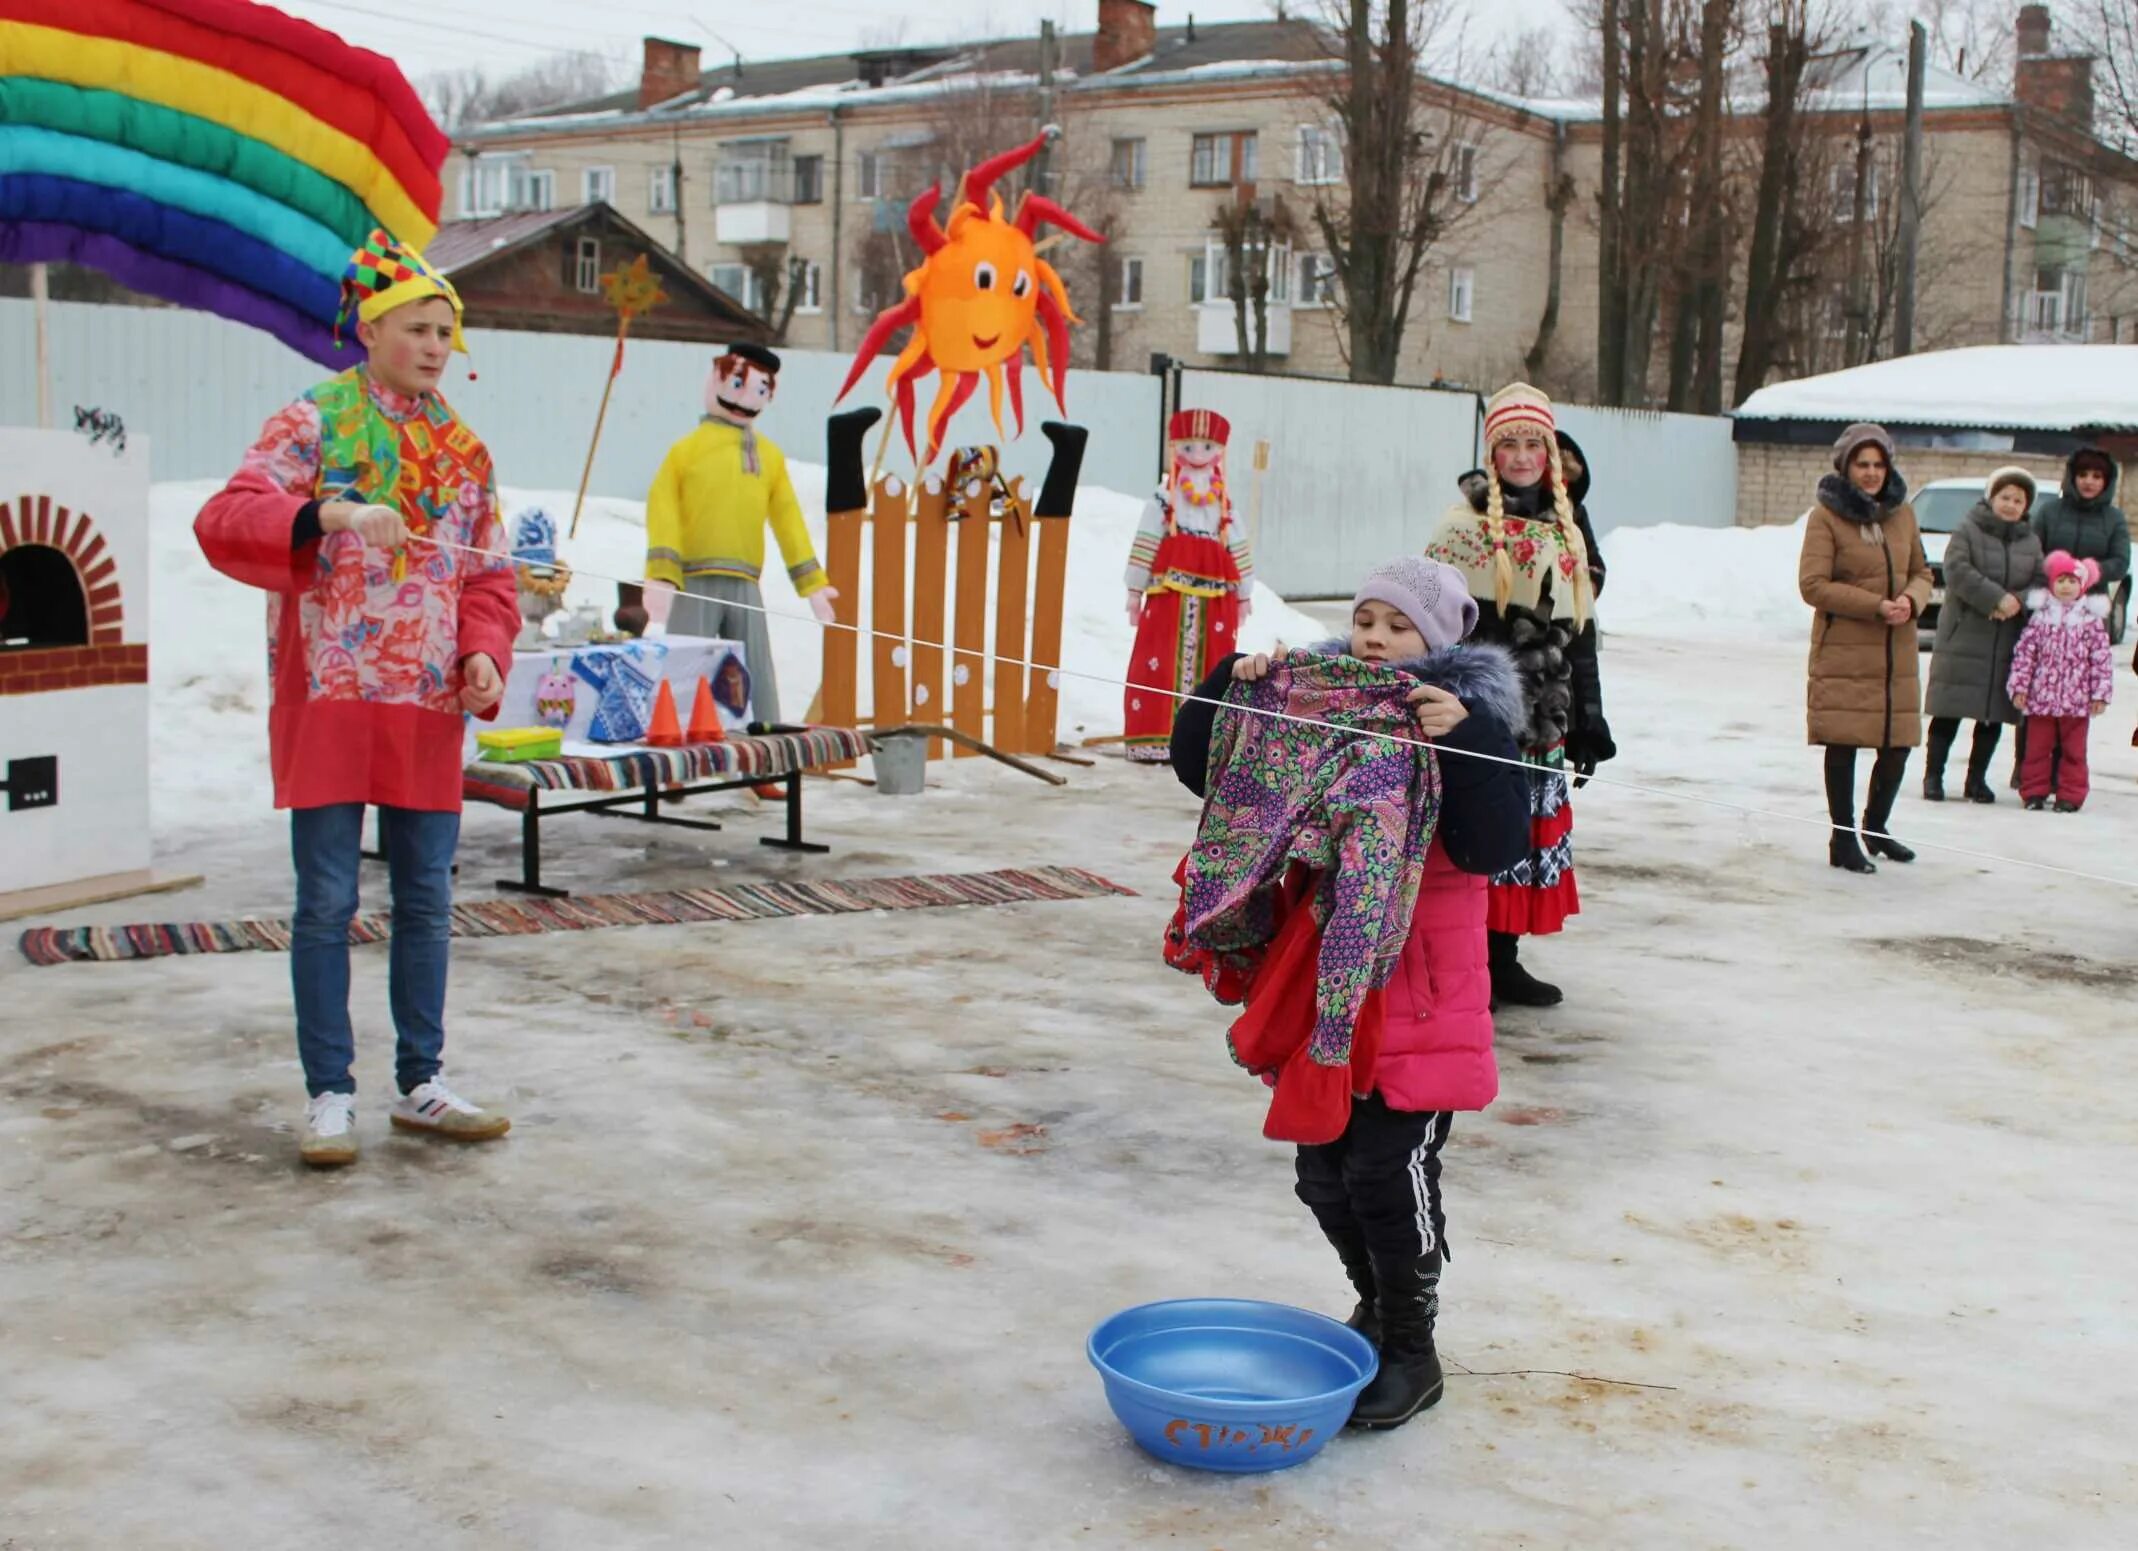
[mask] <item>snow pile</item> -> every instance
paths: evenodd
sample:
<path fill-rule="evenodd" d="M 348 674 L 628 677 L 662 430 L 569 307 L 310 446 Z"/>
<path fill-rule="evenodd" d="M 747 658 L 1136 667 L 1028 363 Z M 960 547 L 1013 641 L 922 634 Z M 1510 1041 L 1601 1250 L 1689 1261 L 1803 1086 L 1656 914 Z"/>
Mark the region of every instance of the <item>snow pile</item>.
<path fill-rule="evenodd" d="M 1771 385 L 1754 392 L 1734 413 L 1740 419 L 1866 420 L 1919 425 L 2067 431 L 2086 426 L 2113 428 L 2138 427 L 2138 347 L 2127 345 L 1997 345 L 1966 347 L 1902 357 Z"/>
<path fill-rule="evenodd" d="M 196 822 L 226 801 L 256 807 L 270 787 L 264 722 L 267 703 L 263 597 L 211 570 L 191 535 L 193 517 L 219 484 L 195 481 L 156 485 L 151 495 L 153 744 L 158 827 Z M 1121 689 L 1132 641 L 1121 577 L 1144 497 L 1083 488 L 1073 520 L 1063 658 L 1061 736 L 1067 742 L 1121 730 Z M 576 569 L 566 602 L 598 604 L 606 617 L 617 605 L 614 578 L 635 579 L 643 573 L 645 545 L 643 502 L 589 497 L 576 538 L 561 540 L 564 557 Z M 784 715 L 799 719 L 815 695 L 821 676 L 821 630 L 793 590 L 769 540 L 764 590 Z M 1241 636 L 1247 650 L 1314 640 L 1322 633 L 1310 618 L 1291 609 L 1266 586 L 1257 586 L 1254 615 Z M 508 525 L 522 512 L 539 506 L 557 520 L 561 532 L 570 522 L 573 492 L 506 489 L 501 493 Z M 804 512 L 821 514 L 825 475 L 822 465 L 788 464 Z M 812 514 L 809 525 L 820 555 L 824 545 L 823 518 Z"/>
<path fill-rule="evenodd" d="M 1601 543 L 1610 569 L 1597 613 L 1606 633 L 1655 637 L 1795 640 L 1807 635 L 1811 613 L 1798 592 L 1798 561 L 1805 533 L 1802 519 L 1792 525 L 1755 528 L 1706 529 L 1674 525 L 1614 528 Z"/>

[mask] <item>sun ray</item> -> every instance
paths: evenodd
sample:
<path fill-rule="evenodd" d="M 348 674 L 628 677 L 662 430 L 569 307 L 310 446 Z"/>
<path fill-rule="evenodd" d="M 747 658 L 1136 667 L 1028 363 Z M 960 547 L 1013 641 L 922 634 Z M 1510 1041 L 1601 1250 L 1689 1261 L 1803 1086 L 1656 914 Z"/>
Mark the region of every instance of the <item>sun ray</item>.
<path fill-rule="evenodd" d="M 1012 408 L 1017 436 L 1023 436 L 1025 420 L 1022 383 L 1023 356 L 1020 348 L 1009 356 L 1004 364 L 1009 400 Z"/>
<path fill-rule="evenodd" d="M 991 417 L 998 439 L 1005 436 L 1002 418 L 1002 410 L 1005 386 L 1001 364 L 991 364 L 984 369 L 989 391 L 989 407 Z"/>

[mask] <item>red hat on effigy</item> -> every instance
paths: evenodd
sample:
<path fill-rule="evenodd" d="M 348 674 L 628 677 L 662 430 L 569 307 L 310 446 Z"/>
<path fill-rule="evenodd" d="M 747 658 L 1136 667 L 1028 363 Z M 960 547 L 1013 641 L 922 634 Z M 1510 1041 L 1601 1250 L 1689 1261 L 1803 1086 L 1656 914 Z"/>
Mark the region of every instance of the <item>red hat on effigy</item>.
<path fill-rule="evenodd" d="M 1168 440 L 1174 442 L 1186 440 L 1208 440 L 1223 446 L 1229 444 L 1230 424 L 1223 415 L 1204 409 L 1178 410 L 1170 418 L 1168 425 Z"/>

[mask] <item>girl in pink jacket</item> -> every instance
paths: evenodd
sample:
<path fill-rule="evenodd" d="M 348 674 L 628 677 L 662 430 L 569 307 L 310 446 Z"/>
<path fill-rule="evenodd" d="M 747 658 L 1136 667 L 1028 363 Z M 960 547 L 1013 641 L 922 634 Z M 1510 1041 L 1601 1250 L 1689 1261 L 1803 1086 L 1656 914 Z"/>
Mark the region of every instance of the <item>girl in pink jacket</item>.
<path fill-rule="evenodd" d="M 2105 712 L 2112 695 L 2113 656 L 2106 624 L 2106 596 L 2091 593 L 2100 575 L 2099 563 L 2058 550 L 2046 559 L 2047 591 L 2035 590 L 2026 601 L 2034 612 L 2016 647 L 2007 686 L 2015 706 L 2027 716 L 2025 754 L 2020 783 L 2025 809 L 2044 810 L 2053 790 L 2056 812 L 2076 813 L 2089 791 L 2087 739 L 2091 719 Z"/>
<path fill-rule="evenodd" d="M 1419 724 L 1440 751 L 1441 808 L 1398 968 L 1380 995 L 1381 1033 L 1369 1091 L 1354 1097 L 1344 1133 L 1331 1143 L 1298 1147 L 1296 1192 L 1335 1248 L 1359 1297 L 1349 1322 L 1379 1345 L 1382 1367 L 1357 1401 L 1352 1425 L 1393 1428 L 1440 1399 L 1444 1382 L 1434 1342 L 1439 1277 L 1447 1255 L 1439 1162 L 1457 1110 L 1482 1110 L 1497 1094 L 1486 923 L 1489 879 L 1528 853 L 1530 797 L 1513 734 L 1527 720 L 1519 678 L 1503 648 L 1462 643 L 1478 613 L 1460 572 L 1424 557 L 1405 557 L 1371 574 L 1355 598 L 1351 634 L 1310 649 L 1392 665 L 1418 677 Z M 1199 797 L 1205 793 L 1215 705 L 1233 680 L 1267 672 L 1267 658 L 1235 657 L 1224 660 L 1177 714 L 1170 744 L 1175 773 Z"/>

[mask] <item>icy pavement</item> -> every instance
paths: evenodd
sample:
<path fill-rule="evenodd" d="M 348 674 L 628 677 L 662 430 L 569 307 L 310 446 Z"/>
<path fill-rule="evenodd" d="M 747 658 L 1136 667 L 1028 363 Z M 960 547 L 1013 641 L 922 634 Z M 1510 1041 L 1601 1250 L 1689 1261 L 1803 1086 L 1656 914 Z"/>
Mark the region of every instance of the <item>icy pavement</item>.
<path fill-rule="evenodd" d="M 1503 1021 L 1501 1102 L 1457 1124 L 1446 1177 L 1455 1258 L 1444 1287 L 1447 1400 L 1400 1432 L 1342 1439 L 1298 1471 L 1232 1480 L 1164 1470 L 1125 1441 L 1082 1354 L 1096 1319 L 1143 1299 L 1221 1293 L 1348 1308 L 1334 1259 L 1290 1194 L 1288 1151 L 1259 1137 L 1260 1091 L 1225 1061 L 1219 1010 L 1156 959 L 1167 883 L 1195 810 L 1166 774 L 1106 761 L 1058 791 L 977 762 L 944 767 L 920 800 L 816 784 L 812 825 L 833 856 L 789 859 L 754 845 L 773 820 L 738 799 L 729 832 L 704 836 L 581 817 L 554 825 L 554 875 L 573 888 L 1078 863 L 1142 891 L 1141 898 L 460 943 L 454 960 L 452 1074 L 517 1117 L 507 1142 L 464 1152 L 388 1135 L 383 952 L 358 951 L 365 1159 L 342 1176 L 302 1175 L 290 1129 L 301 1108 L 282 957 L 256 954 L 39 970 L 0 954 L 0 1547 L 358 1546 L 1223 1548 L 2129 1545 L 2138 1400 L 2138 1038 L 2131 1013 L 2133 893 L 1935 856 L 1863 881 L 1827 870 L 1817 833 L 1594 788 L 1576 804 L 1586 915 L 1529 959 L 1572 991 L 1567 1008 Z M 1817 814 L 1817 757 L 1801 745 L 1800 648 L 1616 638 L 1605 653 L 1621 780 Z M 2095 741 L 2097 796 L 2078 818 L 1902 801 L 1900 833 L 2138 876 L 2138 774 L 2127 676 Z M 286 909 L 283 830 L 249 795 L 180 832 L 163 863 L 211 875 L 200 891 L 95 911 L 104 921 Z M 512 868 L 514 820 L 472 810 L 462 878 L 471 892 Z"/>

